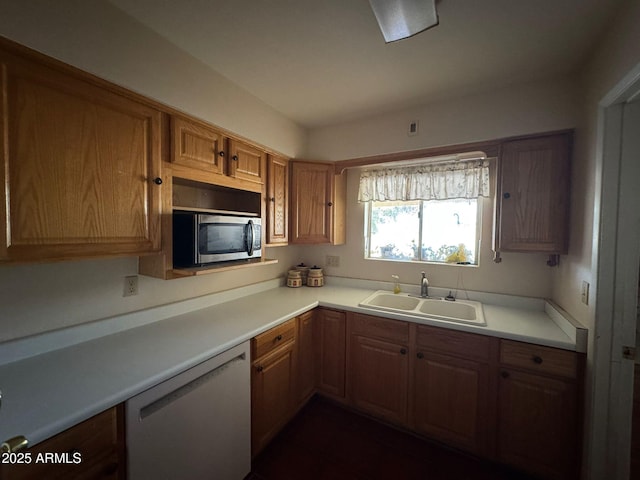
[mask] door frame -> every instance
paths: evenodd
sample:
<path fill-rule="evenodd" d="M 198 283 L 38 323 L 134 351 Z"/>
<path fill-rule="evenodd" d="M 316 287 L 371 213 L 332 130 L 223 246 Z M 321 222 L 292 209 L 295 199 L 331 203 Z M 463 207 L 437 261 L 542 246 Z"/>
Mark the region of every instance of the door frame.
<path fill-rule="evenodd" d="M 620 197 L 628 198 L 629 192 L 640 204 L 640 192 L 634 192 L 628 170 L 637 171 L 627 155 L 623 157 L 624 104 L 640 97 L 640 63 L 612 89 L 598 103 L 597 144 L 595 178 L 592 265 L 596 267 L 595 319 L 590 340 L 593 357 L 593 371 L 591 375 L 589 433 L 587 440 L 587 478 L 595 480 L 601 478 L 627 480 L 629 476 L 630 444 L 634 361 L 622 358 L 622 343 L 636 327 L 635 312 L 637 296 L 632 299 L 629 294 L 630 285 L 637 285 L 640 253 L 640 225 L 620 220 L 630 212 L 620 206 Z M 629 314 L 633 302 L 633 317 Z M 633 263 L 634 269 L 624 268 Z"/>

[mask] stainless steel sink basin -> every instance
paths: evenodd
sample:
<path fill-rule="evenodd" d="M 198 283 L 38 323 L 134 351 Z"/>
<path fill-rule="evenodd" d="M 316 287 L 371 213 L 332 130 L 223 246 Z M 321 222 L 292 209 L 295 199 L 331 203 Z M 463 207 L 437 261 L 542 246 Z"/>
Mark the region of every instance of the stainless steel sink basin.
<path fill-rule="evenodd" d="M 423 298 L 412 296 L 408 294 L 394 294 L 387 291 L 381 290 L 376 292 L 361 302 L 358 306 L 379 310 L 398 313 L 417 318 L 425 318 L 437 320 L 486 326 L 481 302 L 466 300 L 450 301 L 433 297 Z"/>

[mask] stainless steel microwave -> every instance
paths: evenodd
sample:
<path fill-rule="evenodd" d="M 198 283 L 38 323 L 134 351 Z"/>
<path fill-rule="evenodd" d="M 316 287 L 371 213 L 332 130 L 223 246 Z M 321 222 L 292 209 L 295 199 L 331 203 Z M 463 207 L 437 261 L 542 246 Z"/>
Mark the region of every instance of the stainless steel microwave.
<path fill-rule="evenodd" d="M 214 214 L 184 211 L 173 211 L 173 263 L 175 267 L 194 267 L 227 261 L 260 258 L 262 253 L 262 227 L 260 217 L 240 214 Z"/>

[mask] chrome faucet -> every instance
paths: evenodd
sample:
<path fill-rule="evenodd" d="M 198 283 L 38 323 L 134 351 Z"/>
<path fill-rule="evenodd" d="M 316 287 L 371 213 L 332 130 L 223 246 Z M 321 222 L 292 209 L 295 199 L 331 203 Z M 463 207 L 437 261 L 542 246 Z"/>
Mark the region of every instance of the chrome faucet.
<path fill-rule="evenodd" d="M 429 284 L 428 280 L 424 271 L 420 273 L 422 274 L 421 284 L 421 288 L 420 295 L 423 299 L 428 297 L 428 290 Z"/>

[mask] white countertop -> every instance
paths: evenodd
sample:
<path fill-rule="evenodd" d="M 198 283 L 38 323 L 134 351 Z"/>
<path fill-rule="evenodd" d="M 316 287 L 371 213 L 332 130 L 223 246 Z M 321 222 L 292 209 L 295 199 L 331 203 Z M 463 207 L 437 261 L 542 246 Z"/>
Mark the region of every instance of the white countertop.
<path fill-rule="evenodd" d="M 297 288 L 277 287 L 278 283 L 268 282 L 261 288 L 248 287 L 235 294 L 224 293 L 127 315 L 130 326 L 134 322 L 141 326 L 108 334 L 105 325 L 81 326 L 66 332 L 57 332 L 3 345 L 23 358 L 7 363 L 7 358 L 0 359 L 0 389 L 3 395 L 0 411 L 0 442 L 18 435 L 25 435 L 32 445 L 56 434 L 248 339 L 284 321 L 319 305 L 338 309 L 363 312 L 390 318 L 408 319 L 404 316 L 361 308 L 357 304 L 378 289 L 370 285 L 354 287 L 352 282 L 327 280 L 329 284 L 322 288 Z M 517 299 L 502 305 L 483 303 L 487 327 L 420 319 L 411 321 L 584 352 L 587 331 L 579 333 L 577 342 L 570 322 L 559 325 L 558 313 L 541 299 Z M 32 356 L 34 352 L 29 350 L 57 340 L 61 346 L 77 341 L 78 331 L 89 338 L 94 334 L 98 337 Z M 123 323 L 109 319 L 104 322 L 110 327 Z M 518 309 L 515 304 L 527 307 Z"/>

